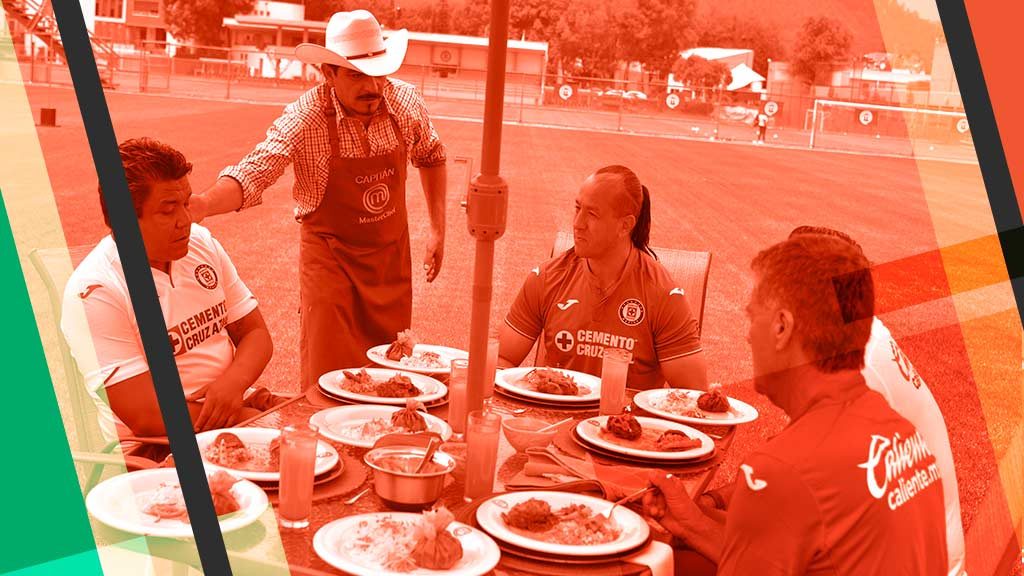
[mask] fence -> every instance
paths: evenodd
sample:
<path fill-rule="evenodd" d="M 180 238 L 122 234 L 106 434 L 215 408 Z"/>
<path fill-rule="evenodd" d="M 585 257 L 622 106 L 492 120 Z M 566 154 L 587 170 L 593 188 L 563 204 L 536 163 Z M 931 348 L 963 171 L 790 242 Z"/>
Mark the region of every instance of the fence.
<path fill-rule="evenodd" d="M 504 118 L 510 122 L 733 142 L 752 142 L 758 138 L 757 115 L 763 110 L 770 116 L 766 137 L 767 144 L 811 148 L 814 125 L 809 122 L 817 99 L 845 101 L 859 95 L 850 86 L 812 90 L 802 85 L 772 85 L 764 96 L 749 91 L 731 92 L 715 87 L 683 87 L 657 82 L 640 82 L 593 78 L 569 78 L 550 75 L 507 74 L 506 78 Z M 114 90 L 278 104 L 288 103 L 321 80 L 315 68 L 289 59 L 285 54 L 252 50 L 205 49 L 203 56 L 179 53 L 171 58 L 162 47 L 141 51 L 119 51 L 112 75 Z M 907 122 L 920 122 L 917 116 L 886 111 L 874 125 L 865 131 L 853 124 L 845 131 L 835 122 L 842 114 L 832 114 L 832 123 L 813 141 L 814 148 L 976 161 L 969 131 L 957 132 L 955 124 L 936 122 L 928 131 L 908 127 Z M 482 118 L 486 84 L 484 71 L 439 69 L 430 67 L 404 66 L 393 76 L 416 85 L 435 116 Z M 29 69 L 25 75 L 30 81 L 71 84 L 65 66 L 25 56 L 22 64 Z M 869 104 L 905 107 L 906 93 L 874 93 Z"/>

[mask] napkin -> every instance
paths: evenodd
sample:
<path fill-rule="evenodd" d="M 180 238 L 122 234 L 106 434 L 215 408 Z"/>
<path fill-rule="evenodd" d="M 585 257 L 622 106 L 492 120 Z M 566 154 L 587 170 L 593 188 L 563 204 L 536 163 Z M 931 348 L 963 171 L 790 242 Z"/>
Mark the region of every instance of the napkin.
<path fill-rule="evenodd" d="M 648 477 L 646 469 L 622 465 L 608 465 L 595 462 L 588 455 L 583 459 L 577 458 L 560 453 L 554 448 L 549 446 L 544 448 L 530 448 L 525 451 L 528 459 L 522 471 L 509 480 L 505 485 L 507 490 L 552 489 L 561 489 L 581 481 L 593 483 L 606 499 L 615 500 L 648 486 Z"/>
<path fill-rule="evenodd" d="M 632 563 L 645 565 L 650 568 L 653 576 L 673 576 L 675 568 L 674 563 L 674 554 L 671 546 L 663 542 L 652 540 L 650 544 L 639 552 L 624 558 L 624 561 Z"/>

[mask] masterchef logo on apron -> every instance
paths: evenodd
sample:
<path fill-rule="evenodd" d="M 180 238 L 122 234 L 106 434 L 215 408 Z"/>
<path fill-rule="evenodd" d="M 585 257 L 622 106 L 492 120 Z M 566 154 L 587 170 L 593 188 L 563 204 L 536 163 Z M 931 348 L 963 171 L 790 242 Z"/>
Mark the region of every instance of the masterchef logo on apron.
<path fill-rule="evenodd" d="M 362 201 L 363 208 L 371 216 L 360 216 L 358 220 L 359 224 L 368 224 L 380 222 L 395 215 L 398 209 L 394 207 L 388 208 L 391 203 L 391 191 L 387 183 L 381 181 L 395 174 L 395 168 L 388 168 L 378 173 L 365 176 L 361 175 L 354 179 L 357 185 L 371 185 L 363 190 Z"/>
<path fill-rule="evenodd" d="M 384 211 L 390 199 L 390 190 L 386 184 L 377 184 L 365 190 L 363 197 L 364 208 L 372 214 L 378 214 Z"/>

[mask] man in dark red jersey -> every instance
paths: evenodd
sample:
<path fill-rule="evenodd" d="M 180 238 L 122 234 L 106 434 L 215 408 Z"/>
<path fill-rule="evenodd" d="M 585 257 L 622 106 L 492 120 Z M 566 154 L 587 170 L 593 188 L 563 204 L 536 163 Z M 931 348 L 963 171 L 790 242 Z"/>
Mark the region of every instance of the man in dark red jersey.
<path fill-rule="evenodd" d="M 752 262 L 756 280 L 748 311 L 755 388 L 788 414 L 792 423 L 741 464 L 734 496 L 726 513 L 704 509 L 695 504 L 677 479 L 654 473 L 651 480 L 660 490 L 645 499 L 645 510 L 673 534 L 718 565 L 718 574 L 942 575 L 947 573 L 944 504 L 940 470 L 931 451 L 913 425 L 893 411 L 882 396 L 868 388 L 860 372 L 874 314 L 874 293 L 868 262 L 856 248 L 841 239 L 818 235 L 798 236 L 764 250 Z"/>
<path fill-rule="evenodd" d="M 500 366 L 519 366 L 539 337 L 546 365 L 600 375 L 604 348 L 624 348 L 633 355 L 627 381 L 630 388 L 647 389 L 664 386 L 666 379 L 671 386 L 698 389 L 706 389 L 706 367 L 697 324 L 683 290 L 677 286 L 648 245 L 651 220 L 651 194 L 632 171 L 623 166 L 606 166 L 587 178 L 577 195 L 573 228 L 575 246 L 530 272 L 507 316 L 500 337 Z"/>

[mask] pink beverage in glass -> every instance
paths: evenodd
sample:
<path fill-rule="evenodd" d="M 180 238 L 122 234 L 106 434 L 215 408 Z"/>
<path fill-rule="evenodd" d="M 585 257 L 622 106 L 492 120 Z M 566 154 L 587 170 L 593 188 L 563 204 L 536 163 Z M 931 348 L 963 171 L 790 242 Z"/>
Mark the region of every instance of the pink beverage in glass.
<path fill-rule="evenodd" d="M 280 453 L 280 478 L 279 507 L 278 511 L 280 524 L 286 528 L 304 528 L 308 526 L 312 505 L 314 477 L 318 438 L 318 428 L 311 424 L 306 423 L 293 426 L 286 426 L 282 431 Z"/>
<path fill-rule="evenodd" d="M 466 433 L 467 443 L 465 494 L 465 500 L 470 501 L 494 493 L 494 484 L 496 469 L 501 419 L 500 415 L 491 411 L 473 411 L 468 416 Z"/>
<path fill-rule="evenodd" d="M 616 348 L 605 348 L 603 352 L 601 383 L 601 397 L 599 411 L 600 415 L 616 415 L 621 413 L 626 405 L 626 395 L 625 391 L 628 371 L 633 355 L 627 350 Z"/>
<path fill-rule="evenodd" d="M 454 359 L 451 363 L 451 371 L 448 386 L 450 399 L 448 420 L 454 434 L 463 434 L 466 429 L 466 417 L 468 397 L 468 359 Z"/>
<path fill-rule="evenodd" d="M 483 398 L 487 399 L 493 397 L 495 377 L 499 354 L 499 340 L 497 336 L 492 336 L 488 338 L 487 355 L 484 378 Z"/>

